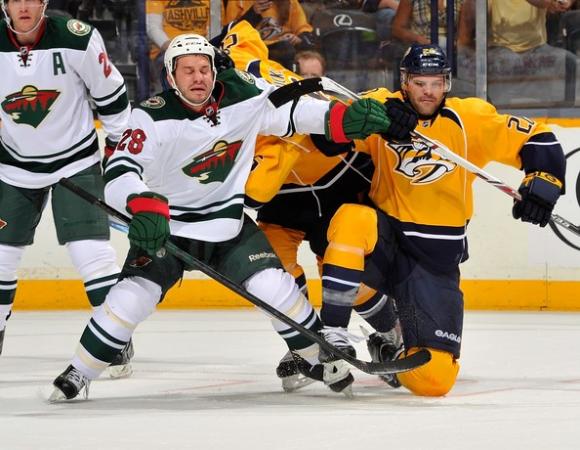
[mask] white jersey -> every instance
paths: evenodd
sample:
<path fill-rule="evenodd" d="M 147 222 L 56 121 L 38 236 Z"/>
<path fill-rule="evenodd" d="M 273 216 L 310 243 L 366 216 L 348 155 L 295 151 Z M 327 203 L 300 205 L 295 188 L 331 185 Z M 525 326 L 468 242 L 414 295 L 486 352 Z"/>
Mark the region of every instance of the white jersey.
<path fill-rule="evenodd" d="M 94 102 L 105 132 L 111 140 L 117 141 L 126 127 L 130 112 L 124 81 L 117 69 L 109 62 L 103 41 L 97 30 L 75 19 L 51 17 L 44 20 L 39 41 L 32 47 L 20 47 L 4 21 L 0 21 L 0 65 L 1 69 L 0 94 L 0 116 L 2 123 L 0 130 L 0 179 L 8 184 L 28 188 L 40 188 L 54 184 L 62 177 L 72 175 L 100 161 L 93 113 L 89 99 Z"/>
<path fill-rule="evenodd" d="M 271 85 L 235 68 L 219 73 L 214 95 L 220 101 L 215 121 L 186 107 L 171 90 L 144 102 L 132 112 L 129 129 L 125 132 L 107 165 L 105 173 L 106 186 L 105 195 L 108 202 L 120 211 L 126 212 L 126 199 L 129 194 L 153 191 L 168 197 L 171 217 L 170 226 L 173 235 L 218 243 L 233 238 L 241 231 L 245 185 L 253 162 L 255 142 L 258 134 L 284 136 L 297 132 L 303 134 L 324 134 L 324 117 L 330 103 L 310 98 L 303 98 L 294 106 L 290 103 L 276 109 L 267 97 L 275 88 Z"/>

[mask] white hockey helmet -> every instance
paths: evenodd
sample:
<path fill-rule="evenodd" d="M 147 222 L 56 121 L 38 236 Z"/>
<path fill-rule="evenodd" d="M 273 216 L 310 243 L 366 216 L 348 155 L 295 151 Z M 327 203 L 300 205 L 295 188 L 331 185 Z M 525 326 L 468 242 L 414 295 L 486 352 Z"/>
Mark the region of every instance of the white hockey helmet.
<path fill-rule="evenodd" d="M 8 13 L 6 4 L 8 0 L 0 0 L 0 6 L 4 15 L 8 27 L 14 34 L 25 34 L 33 32 L 39 27 L 43 20 L 46 16 L 45 14 L 48 4 L 49 0 L 41 0 L 43 7 L 41 18 L 38 22 L 31 30 L 24 33 L 16 31 L 13 27 Z"/>
<path fill-rule="evenodd" d="M 215 52 L 215 48 L 209 43 L 207 39 L 200 35 L 196 34 L 182 34 L 175 37 L 170 43 L 164 55 L 164 65 L 172 88 L 174 88 L 178 96 L 187 103 L 195 107 L 201 106 L 211 97 L 211 92 L 202 103 L 195 103 L 188 100 L 185 97 L 179 90 L 175 81 L 174 76 L 176 61 L 179 57 L 186 55 L 206 55 L 209 59 L 212 69 L 213 75 L 212 92 L 216 81 Z"/>

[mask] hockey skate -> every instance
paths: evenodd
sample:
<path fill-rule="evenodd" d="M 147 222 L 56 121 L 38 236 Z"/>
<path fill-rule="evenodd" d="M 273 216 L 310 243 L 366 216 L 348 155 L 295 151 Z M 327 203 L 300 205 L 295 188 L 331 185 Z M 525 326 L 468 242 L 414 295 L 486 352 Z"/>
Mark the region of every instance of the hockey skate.
<path fill-rule="evenodd" d="M 5 333 L 5 329 L 4 329 L 0 331 L 0 355 L 2 354 L 2 350 L 4 337 Z"/>
<path fill-rule="evenodd" d="M 397 322 L 396 326 L 391 330 L 387 332 L 375 332 L 371 334 L 367 330 L 362 327 L 363 333 L 367 338 L 367 347 L 373 362 L 380 362 L 396 360 L 404 351 L 403 339 L 399 323 Z M 398 388 L 402 385 L 394 373 L 389 375 L 383 375 L 379 376 L 385 383 L 394 388 Z"/>
<path fill-rule="evenodd" d="M 134 354 L 134 349 L 131 339 L 122 350 L 117 354 L 115 358 L 111 363 L 108 368 L 108 372 L 110 377 L 115 379 L 128 377 L 133 373 L 132 367 L 130 362 Z"/>
<path fill-rule="evenodd" d="M 352 389 L 352 385 L 354 378 L 350 371 L 348 363 L 338 358 L 333 354 L 329 353 L 321 348 L 319 355 L 319 359 L 323 366 L 323 381 L 333 392 L 343 392 L 348 398 L 353 397 Z M 356 352 L 349 339 L 350 335 L 346 328 L 324 326 L 320 332 L 326 341 L 339 349 L 356 358 Z"/>
<path fill-rule="evenodd" d="M 318 381 L 307 376 L 299 370 L 299 368 L 290 351 L 288 351 L 280 361 L 276 369 L 276 373 L 282 382 L 282 387 L 285 392 L 293 392 L 301 388 L 310 385 L 316 381 Z"/>
<path fill-rule="evenodd" d="M 88 398 L 88 395 L 90 380 L 79 371 L 71 365 L 69 365 L 66 370 L 53 381 L 53 385 L 55 388 L 48 400 L 51 403 L 61 402 L 67 400 L 72 400 L 82 393 L 85 400 Z"/>

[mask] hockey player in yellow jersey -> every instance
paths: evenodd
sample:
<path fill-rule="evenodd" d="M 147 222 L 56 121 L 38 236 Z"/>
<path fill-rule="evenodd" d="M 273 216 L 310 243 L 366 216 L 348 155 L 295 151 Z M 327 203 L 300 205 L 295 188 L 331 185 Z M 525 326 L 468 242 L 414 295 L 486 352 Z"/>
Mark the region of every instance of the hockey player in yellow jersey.
<path fill-rule="evenodd" d="M 287 271 L 293 275 L 304 294 L 308 296 L 304 271 L 297 259 L 299 245 L 306 240 L 317 259 L 321 271 L 323 257 L 327 244 L 326 233 L 330 220 L 342 203 L 360 203 L 367 195 L 374 168 L 369 155 L 353 151 L 353 143 L 341 145 L 331 143 L 318 137 L 299 135 L 286 140 L 269 136 L 259 136 L 257 140 L 255 163 L 251 174 L 246 185 L 246 196 L 249 206 L 258 207 L 258 223 Z M 238 69 L 247 71 L 275 85 L 280 86 L 302 78 L 268 57 L 268 49 L 257 31 L 246 20 L 229 24 L 214 45 L 220 45 L 229 55 Z M 393 328 L 392 315 L 383 313 L 383 309 L 393 307 L 392 302 L 386 296 L 368 288 L 363 288 L 354 305 L 355 310 L 376 330 L 387 332 Z M 308 383 L 299 373 L 289 351 L 278 366 L 276 371 L 286 391 L 291 391 Z M 337 152 L 346 152 L 336 156 L 327 157 L 318 150 L 318 144 Z"/>
<path fill-rule="evenodd" d="M 475 176 L 461 167 L 436 155 L 419 142 L 404 141 L 394 142 L 372 135 L 356 149 L 369 153 L 376 167 L 369 195 L 375 207 L 350 204 L 341 207 L 331 221 L 328 233 L 329 244 L 324 257 L 322 317 L 332 317 L 337 333 L 345 332 L 358 285 L 362 282 L 395 297 L 407 355 L 427 347 L 432 355 L 431 362 L 417 369 L 396 376 L 400 383 L 418 396 L 443 396 L 452 389 L 458 373 L 463 320 L 463 296 L 459 286 L 460 276 L 458 265 L 468 258 L 466 229 L 473 212 L 472 186 Z M 412 45 L 401 62 L 401 91 L 392 93 L 385 89 L 376 89 L 365 94 L 388 105 L 403 104 L 417 112 L 419 120 L 416 130 L 429 138 L 440 142 L 462 157 L 481 167 L 493 160 L 523 170 L 525 174 L 519 191 L 523 199 L 513 204 L 513 218 L 543 226 L 548 223 L 553 207 L 564 189 L 565 161 L 561 146 L 549 127 L 526 118 L 498 113 L 492 104 L 477 98 L 446 98 L 451 86 L 450 69 L 443 51 L 437 45 Z M 394 356 L 381 353 L 380 335 L 368 347 L 374 359 L 386 359 Z"/>

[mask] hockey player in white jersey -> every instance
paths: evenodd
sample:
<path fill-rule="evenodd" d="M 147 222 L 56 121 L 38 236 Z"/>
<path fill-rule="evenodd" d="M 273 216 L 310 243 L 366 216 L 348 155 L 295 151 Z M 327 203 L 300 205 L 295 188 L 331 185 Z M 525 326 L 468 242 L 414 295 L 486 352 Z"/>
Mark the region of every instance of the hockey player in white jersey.
<path fill-rule="evenodd" d="M 5 19 L 0 22 L 0 64 L 2 71 L 0 86 L 0 116 L 2 123 L 0 131 L 0 352 L 7 319 L 10 315 L 17 284 L 17 269 L 26 246 L 31 245 L 49 193 L 52 192 L 52 208 L 59 245 L 65 245 L 74 265 L 82 277 L 90 303 L 95 307 L 101 304 L 120 272 L 114 251 L 110 244 L 107 216 L 96 208 L 88 206 L 56 183 L 62 177 L 67 177 L 97 195 L 102 195 L 104 186 L 100 165 L 100 154 L 89 96 L 93 98 L 110 147 L 120 138 L 129 118 L 130 110 L 123 78 L 108 59 L 103 40 L 96 30 L 80 21 L 44 16 L 48 0 L 0 0 Z M 126 375 L 130 366 L 121 366 L 115 375 Z"/>
<path fill-rule="evenodd" d="M 104 370 L 116 352 L 129 341 L 136 326 L 151 314 L 165 294 L 182 276 L 184 270 L 193 269 L 161 249 L 171 233 L 175 244 L 310 330 L 317 331 L 320 326 L 319 319 L 290 274 L 282 270 L 281 263 L 258 227 L 243 211 L 245 185 L 253 162 L 255 141 L 257 134 L 287 136 L 294 132 L 326 134 L 327 138 L 342 142 L 376 133 L 387 133 L 392 124 L 382 104 L 374 101 L 358 101 L 349 106 L 305 97 L 276 109 L 268 98 L 274 86 L 231 67 L 216 74 L 214 47 L 200 35 L 187 34 L 176 37 L 169 45 L 164 60 L 171 89 L 144 102 L 132 112 L 130 123 L 107 164 L 105 173 L 107 202 L 120 211 L 132 213 L 128 234 L 131 246 L 118 283 L 110 291 L 102 308 L 95 311 L 83 333 L 71 365 L 55 379 L 52 401 L 76 398 Z M 273 320 L 274 328 L 292 350 L 298 353 L 309 365 L 318 367 L 318 346 L 278 320 Z M 324 380 L 331 386 L 332 378 Z"/>

